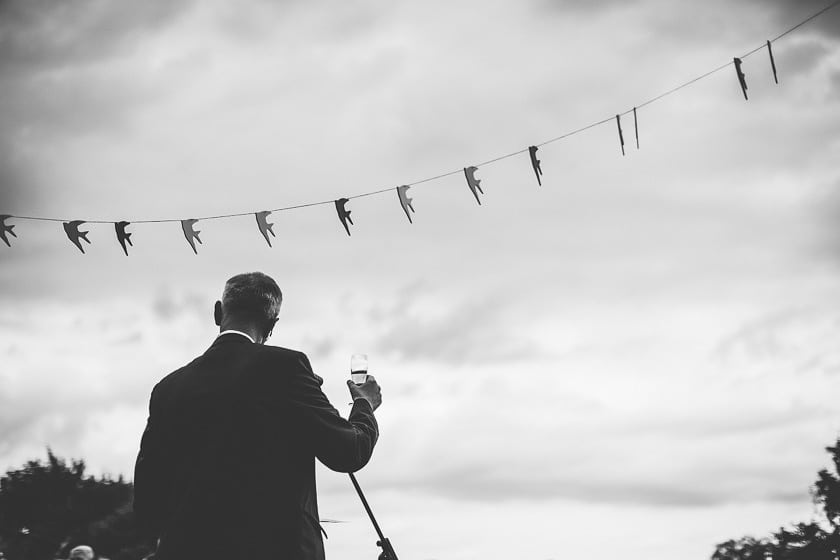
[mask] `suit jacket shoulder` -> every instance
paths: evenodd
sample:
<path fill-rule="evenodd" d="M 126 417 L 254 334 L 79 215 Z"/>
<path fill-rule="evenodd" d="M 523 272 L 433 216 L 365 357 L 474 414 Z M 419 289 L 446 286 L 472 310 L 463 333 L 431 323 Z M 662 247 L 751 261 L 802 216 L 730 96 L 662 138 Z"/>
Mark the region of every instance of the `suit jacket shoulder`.
<path fill-rule="evenodd" d="M 257 352 L 261 357 L 263 362 L 270 362 L 270 364 L 263 364 L 282 368 L 287 375 L 302 375 L 306 377 L 313 377 L 319 386 L 323 384 L 323 378 L 314 373 L 312 366 L 308 357 L 304 352 L 292 349 L 277 346 L 263 345 L 259 345 Z"/>

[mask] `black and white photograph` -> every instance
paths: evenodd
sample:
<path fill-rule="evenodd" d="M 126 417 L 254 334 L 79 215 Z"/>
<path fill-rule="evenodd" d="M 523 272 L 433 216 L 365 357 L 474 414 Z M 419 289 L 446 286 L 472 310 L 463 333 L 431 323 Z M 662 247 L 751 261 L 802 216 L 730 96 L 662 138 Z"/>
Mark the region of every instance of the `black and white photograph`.
<path fill-rule="evenodd" d="M 840 0 L 322 0 L 0 0 L 0 560 L 840 560 Z"/>

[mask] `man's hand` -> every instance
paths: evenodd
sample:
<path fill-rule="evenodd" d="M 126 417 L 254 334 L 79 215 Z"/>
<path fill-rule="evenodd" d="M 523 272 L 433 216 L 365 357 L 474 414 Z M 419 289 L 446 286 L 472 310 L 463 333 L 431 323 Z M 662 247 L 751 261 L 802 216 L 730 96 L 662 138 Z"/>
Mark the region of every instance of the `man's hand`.
<path fill-rule="evenodd" d="M 348 388 L 354 401 L 358 398 L 364 398 L 370 403 L 372 410 L 376 410 L 382 403 L 381 390 L 373 375 L 368 375 L 365 383 L 358 385 L 347 379 Z"/>

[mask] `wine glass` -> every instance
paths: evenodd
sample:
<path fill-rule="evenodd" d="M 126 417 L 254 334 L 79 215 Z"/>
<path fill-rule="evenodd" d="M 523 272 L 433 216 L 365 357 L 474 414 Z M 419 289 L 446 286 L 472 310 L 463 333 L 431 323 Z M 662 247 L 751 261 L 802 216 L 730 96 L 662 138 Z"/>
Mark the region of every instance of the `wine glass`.
<path fill-rule="evenodd" d="M 367 380 L 368 364 L 368 358 L 367 354 L 353 354 L 351 357 L 351 362 L 350 366 L 351 372 L 351 379 L 357 385 L 365 383 Z"/>

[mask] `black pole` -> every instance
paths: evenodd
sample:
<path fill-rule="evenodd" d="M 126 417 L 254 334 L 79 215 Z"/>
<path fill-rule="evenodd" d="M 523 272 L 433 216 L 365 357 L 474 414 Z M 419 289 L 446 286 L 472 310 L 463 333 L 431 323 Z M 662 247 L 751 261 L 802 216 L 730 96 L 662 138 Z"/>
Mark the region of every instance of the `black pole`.
<path fill-rule="evenodd" d="M 390 542 L 383 534 L 364 495 L 360 486 L 353 473 L 349 473 L 350 478 L 370 519 L 379 538 L 376 544 L 383 549 L 379 560 L 398 560 L 398 559 Z"/>

